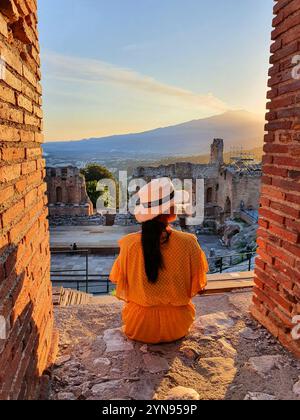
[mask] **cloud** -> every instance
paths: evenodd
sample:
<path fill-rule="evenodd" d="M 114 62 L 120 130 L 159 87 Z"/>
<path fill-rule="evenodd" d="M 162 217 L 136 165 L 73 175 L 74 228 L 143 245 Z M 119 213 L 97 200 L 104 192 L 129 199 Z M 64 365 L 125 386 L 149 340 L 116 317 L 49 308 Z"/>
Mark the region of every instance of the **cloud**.
<path fill-rule="evenodd" d="M 48 52 L 42 56 L 43 58 L 46 74 L 57 79 L 71 82 L 94 83 L 103 83 L 119 85 L 141 92 L 145 92 L 152 95 L 157 95 L 182 101 L 194 107 L 208 109 L 212 111 L 221 112 L 228 110 L 229 108 L 223 101 L 216 97 L 212 93 L 204 94 L 198 94 L 188 90 L 161 82 L 149 76 L 141 74 L 133 70 L 115 66 L 111 64 L 98 60 L 80 58 L 62 55 L 56 53 Z"/>
<path fill-rule="evenodd" d="M 135 44 L 128 44 L 123 47 L 123 51 L 126 52 L 128 52 L 140 50 L 144 48 L 144 46 L 143 45 Z"/>

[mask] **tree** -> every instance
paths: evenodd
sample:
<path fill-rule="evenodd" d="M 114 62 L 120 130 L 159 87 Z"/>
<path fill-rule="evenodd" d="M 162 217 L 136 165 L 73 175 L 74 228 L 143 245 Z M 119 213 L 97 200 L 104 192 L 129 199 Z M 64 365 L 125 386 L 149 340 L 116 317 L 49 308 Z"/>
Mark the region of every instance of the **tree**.
<path fill-rule="evenodd" d="M 113 175 L 106 167 L 96 164 L 87 164 L 86 167 L 81 170 L 82 175 L 84 175 L 86 182 L 95 181 L 99 181 L 103 179 L 115 179 Z"/>
<path fill-rule="evenodd" d="M 115 180 L 113 175 L 106 167 L 96 164 L 89 164 L 81 170 L 81 174 L 85 177 L 87 190 L 87 193 L 95 208 L 96 208 L 98 198 L 104 195 L 103 199 L 107 208 L 110 203 L 110 199 L 109 194 L 107 190 L 101 191 L 97 191 L 98 182 L 104 179 L 108 179 Z"/>
<path fill-rule="evenodd" d="M 96 208 L 97 201 L 101 194 L 98 190 L 97 192 L 97 187 L 98 181 L 89 181 L 87 182 L 86 183 L 87 193 L 89 197 L 93 204 L 94 208 Z"/>

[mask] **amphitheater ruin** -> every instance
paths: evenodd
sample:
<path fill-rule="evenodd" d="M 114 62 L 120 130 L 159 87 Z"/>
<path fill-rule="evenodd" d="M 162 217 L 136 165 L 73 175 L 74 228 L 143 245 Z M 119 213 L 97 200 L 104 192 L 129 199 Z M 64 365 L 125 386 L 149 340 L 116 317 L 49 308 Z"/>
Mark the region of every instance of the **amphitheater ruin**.
<path fill-rule="evenodd" d="M 224 164 L 224 141 L 216 138 L 211 146 L 211 158 L 209 164 L 176 163 L 172 165 L 156 167 L 143 167 L 137 168 L 134 172 L 134 177 L 139 178 L 143 178 L 148 181 L 154 178 L 164 177 L 168 177 L 172 179 L 187 180 L 193 180 L 193 193 L 196 194 L 196 180 L 200 179 L 204 179 L 205 189 L 205 196 L 204 200 L 205 208 L 205 225 L 210 225 L 216 229 L 228 219 L 238 217 L 245 218 L 247 222 L 253 223 L 257 222 L 262 172 L 261 169 L 261 164 L 257 163 L 252 159 L 247 159 L 242 156 L 234 156 L 228 164 Z"/>
<path fill-rule="evenodd" d="M 204 179 L 205 183 L 205 195 L 204 199 L 205 209 L 205 218 L 204 225 L 210 227 L 215 231 L 229 218 L 239 218 L 250 224 L 257 223 L 262 172 L 260 163 L 256 163 L 253 159 L 242 156 L 234 156 L 228 164 L 224 164 L 224 141 L 216 138 L 211 146 L 211 158 L 209 164 L 178 163 L 166 166 L 138 167 L 134 172 L 132 178 L 143 179 L 147 182 L 154 178 L 166 177 L 182 181 L 191 180 L 193 184 L 193 204 L 195 205 L 196 196 L 197 180 Z M 47 168 L 47 175 L 46 179 L 48 190 L 50 223 L 59 225 L 70 224 L 70 217 L 73 225 L 87 224 L 106 224 L 107 217 L 96 217 L 86 191 L 85 182 L 78 168 L 67 167 L 65 168 Z M 117 215 L 113 219 L 115 225 L 134 225 L 134 218 L 129 214 L 127 215 Z"/>
<path fill-rule="evenodd" d="M 93 205 L 87 194 L 84 177 L 80 174 L 80 170 L 78 168 L 68 167 L 63 168 L 47 168 L 46 173 L 46 177 L 48 201 L 49 215 L 51 217 L 68 216 L 89 216 L 93 215 Z"/>
<path fill-rule="evenodd" d="M 198 399 L 300 399 L 299 369 L 300 343 L 298 327 L 300 310 L 300 181 L 299 158 L 300 154 L 299 81 L 295 76 L 295 58 L 300 56 L 300 0 L 275 0 L 274 13 L 268 90 L 267 119 L 261 182 L 260 213 L 258 236 L 259 256 L 256 261 L 253 287 L 246 292 L 198 298 L 196 303 L 199 319 L 190 335 L 184 342 L 153 348 L 126 341 L 119 330 L 121 303 L 94 301 L 88 306 L 56 309 L 56 324 L 54 320 L 52 286 L 50 280 L 50 252 L 45 161 L 42 157 L 43 125 L 41 76 L 36 0 L 0 0 L 0 40 L 1 64 L 5 66 L 0 82 L 0 319 L 2 323 L 0 342 L 0 400 L 49 398 L 49 382 L 53 399 L 178 399 L 178 395 Z M 241 208 L 255 208 L 257 197 L 244 196 L 245 184 L 250 182 L 256 190 L 261 177 L 234 173 L 229 169 L 214 171 L 215 179 L 207 181 L 207 206 L 219 205 L 226 216 Z M 214 153 L 211 168 L 218 162 L 223 167 L 220 155 Z M 227 182 L 227 177 L 233 180 L 225 194 Z M 62 197 L 57 189 L 55 203 Z M 221 143 L 216 142 L 216 149 L 220 151 Z"/>

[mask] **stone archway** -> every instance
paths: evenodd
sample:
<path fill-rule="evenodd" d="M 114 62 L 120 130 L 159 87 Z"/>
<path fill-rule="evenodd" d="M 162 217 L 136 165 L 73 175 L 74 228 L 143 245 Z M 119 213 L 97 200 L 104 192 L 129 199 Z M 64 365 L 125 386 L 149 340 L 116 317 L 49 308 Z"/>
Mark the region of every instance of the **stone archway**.
<path fill-rule="evenodd" d="M 213 188 L 211 187 L 207 189 L 206 196 L 206 203 L 212 203 L 213 199 Z"/>
<path fill-rule="evenodd" d="M 225 218 L 226 219 L 230 218 L 232 214 L 232 205 L 231 201 L 229 197 L 227 197 L 226 200 L 224 208 L 224 212 Z"/>
<path fill-rule="evenodd" d="M 62 203 L 63 201 L 63 194 L 62 187 L 58 186 L 57 188 L 56 186 L 56 203 Z"/>

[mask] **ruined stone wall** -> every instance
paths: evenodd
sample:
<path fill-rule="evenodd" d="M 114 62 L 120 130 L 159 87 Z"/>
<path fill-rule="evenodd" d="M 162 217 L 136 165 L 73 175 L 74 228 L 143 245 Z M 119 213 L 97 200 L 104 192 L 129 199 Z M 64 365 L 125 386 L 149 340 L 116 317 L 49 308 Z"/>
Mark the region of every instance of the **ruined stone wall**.
<path fill-rule="evenodd" d="M 243 200 L 246 209 L 251 209 L 258 210 L 260 201 L 261 181 L 261 174 L 255 175 L 247 175 L 243 174 L 239 175 L 233 176 L 232 189 L 233 211 L 237 211 L 240 209 L 241 203 Z"/>
<path fill-rule="evenodd" d="M 216 165 L 223 165 L 224 163 L 224 140 L 222 139 L 214 139 L 213 143 L 211 146 L 211 156 L 210 163 Z"/>
<path fill-rule="evenodd" d="M 215 162 L 207 165 L 186 163 L 181 163 L 157 167 L 145 167 L 137 168 L 134 173 L 134 177 L 139 178 L 144 178 L 148 183 L 152 178 L 166 177 L 183 180 L 188 179 L 195 180 L 204 178 L 205 184 L 205 217 L 207 221 L 214 219 L 223 222 L 226 218 L 233 217 L 235 213 L 240 211 L 241 202 L 243 201 L 246 209 L 251 208 L 258 210 L 261 185 L 261 171 L 249 170 L 244 166 L 238 166 L 220 165 L 222 160 L 224 144 L 222 140 L 214 140 L 212 147 L 212 156 L 214 156 Z"/>
<path fill-rule="evenodd" d="M 153 179 L 163 177 L 168 177 L 174 181 L 179 179 L 182 183 L 182 187 L 184 187 L 184 180 L 190 180 L 194 181 L 193 190 L 194 197 L 193 198 L 193 202 L 195 205 L 196 197 L 196 185 L 195 181 L 198 179 L 204 179 L 205 188 L 206 218 L 216 218 L 216 204 L 218 192 L 216 187 L 217 187 L 219 165 L 214 165 L 194 164 L 186 162 L 180 162 L 180 163 L 156 167 L 141 167 L 136 169 L 133 174 L 134 178 L 142 178 L 149 182 Z M 210 195 L 211 199 L 208 203 L 207 197 Z M 208 193 L 210 189 L 211 193 L 209 195 Z"/>
<path fill-rule="evenodd" d="M 73 167 L 67 167 L 63 168 L 47 168 L 47 174 L 46 178 L 48 199 L 49 203 L 49 215 L 52 217 L 63 217 L 68 216 L 72 217 L 81 216 L 89 216 L 93 215 L 93 206 L 88 196 L 84 177 L 80 173 L 80 169 Z"/>
<path fill-rule="evenodd" d="M 133 174 L 133 178 L 143 178 L 147 181 L 150 181 L 151 179 L 163 177 L 168 177 L 172 179 L 199 179 L 203 178 L 208 179 L 212 179 L 217 178 L 218 174 L 218 167 L 214 165 L 197 164 L 193 164 L 188 162 L 182 162 L 178 163 L 164 166 L 154 167 L 140 167 L 135 170 Z"/>
<path fill-rule="evenodd" d="M 227 199 L 229 199 L 231 204 L 231 208 L 230 215 L 234 214 L 233 213 L 232 210 L 233 196 L 232 185 L 234 176 L 233 175 L 233 174 L 224 167 L 220 169 L 220 171 L 217 183 L 219 186 L 218 188 L 217 205 L 225 211 L 225 207 Z"/>
<path fill-rule="evenodd" d="M 52 297 L 49 273 L 50 261 L 47 213 L 46 185 L 43 181 L 45 174 L 41 148 L 42 137 L 42 123 L 39 49 L 37 25 L 36 0 L 0 0 L 0 52 L 1 56 L 0 79 L 0 316 L 1 330 L 0 349 L 0 399 L 30 399 L 38 397 L 42 374 L 52 361 L 54 355 Z M 5 323 L 6 339 L 3 329 Z"/>
<path fill-rule="evenodd" d="M 233 168 L 225 166 L 221 168 L 217 184 L 218 186 L 217 205 L 225 211 L 227 201 L 230 200 L 231 212 L 231 216 L 239 212 L 241 207 L 241 202 L 243 202 L 246 210 L 247 209 L 259 210 L 261 183 L 261 173 L 259 170 L 257 173 L 244 171 L 234 170 Z"/>
<path fill-rule="evenodd" d="M 300 79 L 299 70 L 296 66 L 300 61 L 300 0 L 280 0 L 275 3 L 274 9 L 275 17 L 273 23 L 274 29 L 272 33 L 271 62 L 268 99 L 267 132 L 265 139 L 261 205 L 259 237 L 259 257 L 256 264 L 256 274 L 252 313 L 265 326 L 287 347 L 300 357 L 300 340 L 292 333 L 295 328 L 295 316 L 300 314 L 300 166 L 299 162 L 300 152 Z"/>

